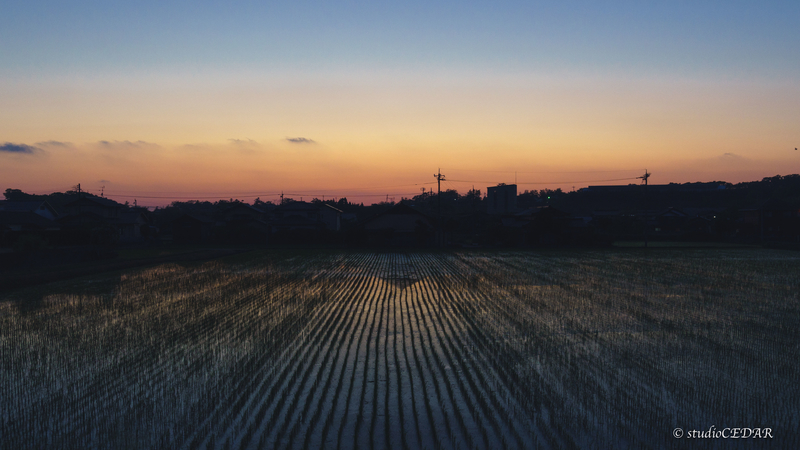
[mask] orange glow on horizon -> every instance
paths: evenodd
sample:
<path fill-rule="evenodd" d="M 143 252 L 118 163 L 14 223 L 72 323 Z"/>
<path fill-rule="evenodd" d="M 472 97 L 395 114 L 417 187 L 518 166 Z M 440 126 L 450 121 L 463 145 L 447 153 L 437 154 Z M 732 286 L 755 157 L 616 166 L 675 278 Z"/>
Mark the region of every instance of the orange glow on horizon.
<path fill-rule="evenodd" d="M 652 183 L 723 180 L 730 182 L 751 181 L 778 174 L 800 173 L 800 156 L 792 150 L 798 143 L 796 103 L 800 100 L 800 89 L 794 84 L 596 76 L 547 76 L 539 74 L 442 74 L 427 77 L 421 74 L 258 75 L 222 74 L 211 76 L 119 76 L 48 84 L 32 79 L 0 82 L 7 99 L 0 118 L 7 132 L 1 139 L 38 148 L 29 154 L 0 153 L 0 177 L 7 186 L 39 193 L 66 190 L 78 183 L 97 191 L 105 184 L 107 195 L 214 196 L 252 200 L 260 193 L 301 192 L 341 197 L 361 195 L 366 203 L 387 196 L 412 196 L 433 181 L 432 174 L 440 167 L 449 180 L 443 187 L 465 192 L 473 186 L 481 190 L 498 182 L 520 182 L 520 190 L 622 183 L 647 169 L 654 173 Z"/>

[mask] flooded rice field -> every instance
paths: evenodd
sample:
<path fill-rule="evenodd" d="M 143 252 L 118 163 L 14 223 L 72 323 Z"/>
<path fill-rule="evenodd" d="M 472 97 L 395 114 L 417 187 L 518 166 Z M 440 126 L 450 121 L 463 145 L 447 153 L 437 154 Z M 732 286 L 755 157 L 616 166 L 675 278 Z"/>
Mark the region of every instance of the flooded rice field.
<path fill-rule="evenodd" d="M 0 448 L 430 448 L 657 448 L 688 444 L 691 431 L 740 427 L 770 431 L 771 438 L 747 438 L 746 446 L 800 447 L 800 363 L 800 258 L 797 253 L 760 250 L 701 250 L 696 251 L 547 253 L 293 253 L 267 252 L 193 265 L 170 264 L 23 289 L 0 295 Z M 731 443 L 695 438 L 692 446 L 714 448 Z"/>

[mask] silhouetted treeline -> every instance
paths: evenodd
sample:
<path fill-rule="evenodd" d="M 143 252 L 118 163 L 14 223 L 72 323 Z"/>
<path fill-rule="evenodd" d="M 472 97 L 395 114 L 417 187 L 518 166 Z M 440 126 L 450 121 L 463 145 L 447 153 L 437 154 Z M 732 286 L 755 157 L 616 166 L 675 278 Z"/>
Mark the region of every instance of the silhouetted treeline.
<path fill-rule="evenodd" d="M 515 184 L 490 187 L 487 195 L 474 188 L 463 194 L 449 188 L 439 195 L 430 191 L 396 202 L 381 202 L 370 205 L 350 202 L 347 198 L 301 201 L 286 197 L 278 204 L 258 199 L 251 203 L 235 199 L 214 201 L 177 201 L 165 207 L 152 210 L 73 190 L 43 195 L 28 194 L 18 189 L 6 189 L 0 205 L 0 246 L 18 252 L 73 246 L 84 249 L 84 258 L 111 256 L 117 245 L 163 245 L 169 243 L 212 243 L 272 246 L 306 244 L 327 244 L 357 246 L 586 246 L 607 245 L 616 240 L 682 240 L 763 243 L 771 242 L 800 243 L 800 175 L 786 175 L 737 184 L 714 182 L 655 185 L 592 186 L 572 192 L 546 189 L 517 192 Z"/>

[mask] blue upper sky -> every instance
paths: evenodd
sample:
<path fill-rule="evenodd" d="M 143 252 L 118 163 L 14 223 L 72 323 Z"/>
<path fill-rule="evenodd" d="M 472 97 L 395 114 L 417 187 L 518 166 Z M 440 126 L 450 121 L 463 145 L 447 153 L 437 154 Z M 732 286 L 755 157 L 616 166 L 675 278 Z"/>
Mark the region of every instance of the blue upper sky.
<path fill-rule="evenodd" d="M 13 76 L 51 75 L 59 72 L 80 73 L 102 71 L 158 71 L 178 69 L 357 70 L 374 68 L 389 69 L 572 72 L 629 72 L 691 76 L 758 77 L 796 79 L 800 65 L 800 2 L 683 1 L 629 2 L 564 1 L 544 4 L 537 2 L 314 2 L 310 1 L 272 2 L 139 1 L 135 2 L 91 1 L 34 1 L 4 1 L 0 18 L 0 73 Z"/>

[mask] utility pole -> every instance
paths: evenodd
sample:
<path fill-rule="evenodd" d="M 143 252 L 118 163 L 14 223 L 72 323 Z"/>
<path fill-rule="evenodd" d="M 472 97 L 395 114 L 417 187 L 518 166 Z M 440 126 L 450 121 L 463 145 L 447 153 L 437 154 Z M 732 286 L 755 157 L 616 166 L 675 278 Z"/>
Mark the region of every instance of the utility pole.
<path fill-rule="evenodd" d="M 445 176 L 441 174 L 441 170 L 439 169 L 437 174 L 432 175 L 437 179 L 437 193 L 438 215 L 437 222 L 438 234 L 439 234 L 438 238 L 440 246 L 443 246 L 444 242 L 443 235 L 441 220 L 441 181 L 445 181 Z"/>
<path fill-rule="evenodd" d="M 643 179 L 643 180 L 645 187 L 645 192 L 647 191 L 648 179 L 652 174 L 650 172 L 649 174 L 646 168 L 645 174 L 642 176 L 637 178 Z"/>
<path fill-rule="evenodd" d="M 638 178 L 642 179 L 645 187 L 644 200 L 645 207 L 647 207 L 647 192 L 648 178 L 652 175 L 645 170 L 645 174 Z M 647 218 L 645 214 L 644 227 L 644 247 L 646 248 L 648 247 L 647 224 Z"/>
<path fill-rule="evenodd" d="M 280 201 L 281 206 L 284 202 L 284 195 L 283 191 L 282 192 L 281 190 Z"/>
<path fill-rule="evenodd" d="M 78 215 L 80 218 L 81 223 L 82 223 L 84 219 L 82 218 L 81 213 L 81 206 L 80 202 L 81 196 L 81 187 L 79 182 L 76 187 L 76 189 L 78 196 Z"/>

